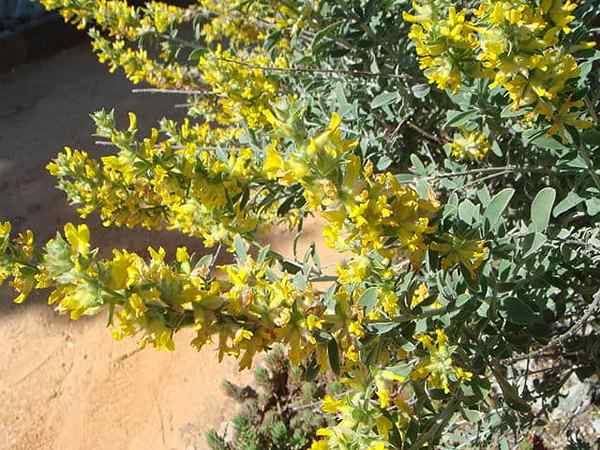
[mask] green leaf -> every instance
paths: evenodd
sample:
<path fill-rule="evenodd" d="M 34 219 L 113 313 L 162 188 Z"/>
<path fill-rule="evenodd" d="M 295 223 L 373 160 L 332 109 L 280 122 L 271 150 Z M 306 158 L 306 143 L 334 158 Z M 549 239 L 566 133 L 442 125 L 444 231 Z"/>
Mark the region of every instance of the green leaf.
<path fill-rule="evenodd" d="M 532 203 L 531 210 L 531 220 L 534 226 L 534 230 L 538 232 L 544 232 L 548 226 L 552 209 L 556 196 L 556 190 L 550 187 L 546 187 L 538 192 Z"/>
<path fill-rule="evenodd" d="M 292 279 L 292 282 L 294 286 L 295 287 L 300 291 L 302 291 L 306 289 L 307 285 L 307 281 L 305 275 L 300 271 L 296 273 Z"/>
<path fill-rule="evenodd" d="M 49 275 L 53 278 L 62 279 L 62 277 L 67 277 L 73 267 L 73 262 L 71 261 L 69 245 L 58 232 L 56 238 L 49 241 L 48 242 L 45 247 L 46 254 L 44 258 L 43 264 Z M 65 279 L 66 283 L 71 280 Z"/>
<path fill-rule="evenodd" d="M 188 61 L 196 62 L 197 63 L 200 58 L 205 54 L 206 54 L 208 49 L 206 48 L 197 48 L 192 50 L 188 56 Z"/>
<path fill-rule="evenodd" d="M 404 173 L 400 173 L 395 175 L 396 178 L 399 183 L 410 183 L 414 181 L 415 176 L 414 174 Z"/>
<path fill-rule="evenodd" d="M 515 192 L 515 190 L 511 188 L 506 188 L 494 195 L 494 196 L 485 211 L 484 215 L 485 219 L 489 222 L 491 228 L 494 229 L 500 221 L 502 215 L 504 211 L 507 207 Z"/>
<path fill-rule="evenodd" d="M 553 217 L 557 217 L 565 212 L 566 212 L 579 204 L 585 200 L 574 191 L 570 191 L 567 195 L 562 201 L 557 204 L 553 211 Z"/>
<path fill-rule="evenodd" d="M 248 249 L 249 247 L 245 240 L 238 234 L 234 238 L 234 245 L 235 253 L 238 259 L 242 265 L 246 261 Z"/>
<path fill-rule="evenodd" d="M 327 346 L 329 362 L 331 369 L 336 375 L 340 375 L 340 360 L 338 346 L 336 341 L 333 335 L 329 341 L 328 340 Z"/>
<path fill-rule="evenodd" d="M 462 411 L 464 418 L 470 422 L 475 423 L 476 423 L 482 420 L 483 415 L 480 411 L 468 409 L 463 409 Z"/>
<path fill-rule="evenodd" d="M 415 189 L 421 199 L 427 200 L 429 198 L 429 194 L 431 190 L 430 184 L 429 184 L 425 178 L 419 178 L 416 183 L 415 185 Z"/>
<path fill-rule="evenodd" d="M 461 111 L 451 110 L 447 112 L 447 117 L 446 122 L 443 126 L 443 128 L 452 127 L 459 127 L 465 124 L 471 120 L 477 117 L 479 113 L 475 110 L 465 111 Z"/>
<path fill-rule="evenodd" d="M 595 128 L 591 128 L 584 131 L 581 136 L 582 139 L 586 144 L 594 146 L 600 146 L 600 130 L 599 130 Z"/>
<path fill-rule="evenodd" d="M 421 175 L 426 175 L 426 170 L 424 165 L 420 159 L 417 155 L 413 153 L 413 154 L 410 155 L 410 159 L 413 165 L 415 170 L 414 170 L 416 174 Z"/>
<path fill-rule="evenodd" d="M 416 98 L 421 99 L 425 97 L 429 94 L 431 90 L 430 85 L 426 84 L 418 84 L 411 87 L 411 90 L 413 94 Z"/>
<path fill-rule="evenodd" d="M 547 149 L 552 150 L 557 150 L 561 151 L 568 150 L 568 148 L 555 139 L 545 134 L 542 135 L 542 136 L 532 140 L 530 143 L 538 147 Z"/>
<path fill-rule="evenodd" d="M 394 103 L 395 101 L 399 99 L 399 94 L 396 92 L 388 92 L 386 91 L 381 93 L 374 98 L 371 103 L 371 108 L 374 109 L 380 108 L 387 105 Z"/>
<path fill-rule="evenodd" d="M 588 215 L 593 216 L 599 213 L 600 213 L 600 199 L 596 198 L 591 198 L 585 201 L 585 202 Z"/>
<path fill-rule="evenodd" d="M 383 171 L 387 169 L 392 163 L 392 161 L 388 156 L 384 155 L 380 157 L 376 165 L 378 170 Z"/>
<path fill-rule="evenodd" d="M 503 304 L 504 309 L 507 315 L 507 320 L 512 323 L 519 325 L 527 325 L 535 322 L 538 317 L 532 309 L 521 299 L 514 297 L 511 297 L 504 299 Z"/>
<path fill-rule="evenodd" d="M 501 114 L 500 113 L 501 118 L 508 118 L 517 117 L 525 114 L 527 112 L 523 109 L 520 109 L 514 110 L 512 106 L 512 104 L 508 105 L 502 109 Z"/>
<path fill-rule="evenodd" d="M 335 295 L 336 285 L 334 284 L 330 286 L 323 296 L 323 302 L 326 307 L 325 313 L 328 315 L 335 315 L 336 311 L 336 299 Z"/>
<path fill-rule="evenodd" d="M 458 215 L 461 220 L 468 224 L 472 224 L 475 218 L 479 218 L 479 207 L 472 202 L 468 198 L 459 204 L 458 209 Z"/>
<path fill-rule="evenodd" d="M 523 257 L 526 258 L 534 254 L 546 243 L 547 239 L 546 235 L 539 232 L 534 232 L 536 233 L 531 233 L 525 236 L 523 240 L 523 245 L 522 247 L 524 252 Z"/>
<path fill-rule="evenodd" d="M 340 21 L 337 21 L 318 31 L 314 36 L 311 46 L 314 52 L 316 52 L 318 47 L 324 39 L 329 35 L 333 34 L 336 28 L 340 26 Z"/>
<path fill-rule="evenodd" d="M 457 214 L 458 210 L 458 197 L 456 193 L 452 193 L 449 198 L 444 207 L 443 214 L 443 218 L 445 218 L 449 216 L 454 216 Z"/>
<path fill-rule="evenodd" d="M 389 371 L 397 375 L 405 378 L 409 376 L 412 370 L 412 365 L 410 364 L 402 363 L 404 364 L 399 364 L 394 366 L 388 367 L 385 368 L 385 370 Z"/>
<path fill-rule="evenodd" d="M 397 322 L 376 322 L 368 323 L 366 327 L 371 334 L 382 335 L 388 333 L 399 327 L 401 324 L 400 320 Z"/>
<path fill-rule="evenodd" d="M 513 385 L 509 383 L 499 369 L 493 369 L 495 377 L 499 384 L 506 402 L 513 408 L 519 411 L 527 413 L 531 410 L 531 407 L 528 402 L 527 402 L 520 397 L 517 390 Z"/>
<path fill-rule="evenodd" d="M 359 305 L 363 306 L 368 314 L 375 307 L 377 303 L 377 296 L 378 292 L 376 287 L 370 287 L 363 292 L 358 301 Z"/>
<path fill-rule="evenodd" d="M 257 256 L 257 263 L 260 264 L 264 263 L 270 253 L 270 245 L 266 245 L 268 246 L 261 247 L 261 248 Z"/>
<path fill-rule="evenodd" d="M 492 144 L 492 150 L 494 154 L 500 157 L 504 156 L 503 155 L 503 152 L 498 142 L 494 140 Z"/>

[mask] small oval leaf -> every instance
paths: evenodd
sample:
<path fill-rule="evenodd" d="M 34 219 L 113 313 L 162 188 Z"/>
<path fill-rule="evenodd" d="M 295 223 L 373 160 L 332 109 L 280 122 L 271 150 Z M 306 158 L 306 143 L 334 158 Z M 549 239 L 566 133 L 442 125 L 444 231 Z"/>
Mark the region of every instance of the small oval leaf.
<path fill-rule="evenodd" d="M 535 231 L 540 232 L 545 231 L 548 226 L 552 209 L 553 207 L 556 196 L 556 192 L 554 188 L 548 187 L 539 191 L 532 203 L 531 210 L 531 218 Z"/>
<path fill-rule="evenodd" d="M 508 205 L 514 194 L 515 190 L 511 188 L 506 188 L 499 192 L 494 196 L 486 209 L 484 216 L 489 223 L 492 229 L 499 223 L 502 214 Z"/>
<path fill-rule="evenodd" d="M 377 288 L 373 287 L 369 287 L 371 288 L 366 289 L 361 296 L 358 301 L 360 305 L 364 307 L 367 313 L 371 312 L 375 306 L 377 302 Z"/>

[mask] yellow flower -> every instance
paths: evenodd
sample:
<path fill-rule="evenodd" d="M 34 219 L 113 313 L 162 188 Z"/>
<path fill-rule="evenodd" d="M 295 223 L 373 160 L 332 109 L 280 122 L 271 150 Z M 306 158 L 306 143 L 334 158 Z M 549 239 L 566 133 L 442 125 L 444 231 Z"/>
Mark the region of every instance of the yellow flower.
<path fill-rule="evenodd" d="M 361 338 L 365 336 L 366 335 L 364 330 L 360 322 L 358 321 L 352 321 L 348 326 L 348 331 L 352 334 L 359 338 Z"/>
<path fill-rule="evenodd" d="M 483 263 L 487 257 L 488 251 L 484 241 L 480 240 L 471 240 L 465 239 L 446 233 L 443 237 L 445 242 L 432 242 L 431 249 L 444 255 L 442 259 L 442 269 L 447 270 L 458 264 L 463 265 L 473 277 L 477 270 Z"/>
<path fill-rule="evenodd" d="M 313 441 L 311 446 L 310 449 L 311 450 L 329 450 L 329 446 L 326 440 L 320 440 L 316 441 Z"/>
<path fill-rule="evenodd" d="M 377 391 L 376 391 L 379 401 L 379 406 L 384 409 L 390 405 L 390 393 L 387 387 L 385 380 L 381 378 L 377 378 L 376 383 Z"/>
<path fill-rule="evenodd" d="M 252 331 L 241 328 L 236 331 L 233 343 L 236 346 L 245 341 L 251 340 L 254 335 Z"/>
<path fill-rule="evenodd" d="M 176 258 L 177 262 L 182 263 L 188 262 L 190 258 L 188 251 L 186 247 L 178 247 L 176 251 Z"/>
<path fill-rule="evenodd" d="M 490 145 L 486 136 L 480 132 L 470 132 L 464 131 L 461 133 L 455 134 L 453 141 L 449 145 L 452 157 L 459 160 L 465 159 L 472 160 L 482 160 L 486 156 L 490 149 Z"/>
<path fill-rule="evenodd" d="M 368 448 L 367 450 L 385 450 L 387 446 L 386 445 L 384 442 L 379 441 L 379 442 L 372 443 Z"/>
<path fill-rule="evenodd" d="M 89 241 L 90 237 L 89 228 L 84 224 L 78 225 L 76 228 L 72 223 L 67 223 L 64 228 L 65 236 L 71 247 L 76 253 L 86 256 L 89 252 L 90 246 Z"/>
<path fill-rule="evenodd" d="M 274 146 L 269 146 L 266 150 L 265 160 L 263 165 L 263 169 L 268 178 L 272 179 L 276 179 L 280 176 L 280 172 L 284 169 L 284 161 L 280 154 Z"/>
<path fill-rule="evenodd" d="M 456 367 L 458 368 L 455 368 L 455 374 L 458 380 L 470 381 L 474 375 L 470 372 L 466 371 L 460 367 Z"/>
<path fill-rule="evenodd" d="M 306 328 L 310 331 L 314 330 L 315 329 L 321 329 L 323 325 L 324 321 L 318 317 L 312 314 L 310 314 L 306 319 L 305 324 L 306 322 Z"/>
<path fill-rule="evenodd" d="M 0 238 L 5 238 L 10 235 L 11 229 L 12 229 L 11 224 L 10 222 L 0 222 Z"/>
<path fill-rule="evenodd" d="M 394 425 L 393 424 L 387 417 L 383 416 L 379 416 L 376 420 L 376 424 L 379 435 L 385 438 L 385 439 L 389 439 L 389 434 L 392 429 Z"/>
<path fill-rule="evenodd" d="M 136 131 L 137 129 L 137 117 L 135 113 L 131 112 L 129 112 L 128 115 L 129 120 L 129 124 L 128 131 Z"/>
<path fill-rule="evenodd" d="M 344 404 L 343 400 L 338 400 L 334 399 L 331 395 L 325 395 L 322 406 L 322 411 L 329 414 L 336 414 Z"/>
<path fill-rule="evenodd" d="M 414 292 L 411 301 L 410 307 L 413 309 L 425 300 L 426 300 L 429 294 L 428 288 L 426 284 L 425 283 L 421 283 Z"/>

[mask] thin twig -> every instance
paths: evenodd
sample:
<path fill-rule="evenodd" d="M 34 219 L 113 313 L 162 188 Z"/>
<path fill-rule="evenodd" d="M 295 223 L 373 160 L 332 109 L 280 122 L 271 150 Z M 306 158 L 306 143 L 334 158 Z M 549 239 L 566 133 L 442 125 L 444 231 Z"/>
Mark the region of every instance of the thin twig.
<path fill-rule="evenodd" d="M 564 333 L 552 339 L 548 344 L 537 350 L 529 353 L 501 360 L 501 362 L 507 365 L 525 359 L 537 357 L 544 355 L 550 350 L 560 345 L 573 336 L 589 319 L 600 307 L 600 290 L 593 295 L 593 300 L 586 309 L 582 317 Z"/>
<path fill-rule="evenodd" d="M 461 189 L 465 189 L 487 180 L 497 177 L 506 175 L 510 173 L 510 171 L 506 170 L 505 171 L 499 172 L 479 178 L 468 183 L 453 190 L 453 192 L 454 192 Z"/>
<path fill-rule="evenodd" d="M 242 61 L 229 58 L 211 55 L 216 59 L 221 61 L 238 65 L 253 69 L 276 72 L 305 73 L 336 75 L 345 75 L 362 77 L 381 78 L 387 78 L 400 79 L 415 78 L 408 73 L 398 74 L 392 74 L 378 73 L 367 71 L 336 69 L 326 69 L 299 67 L 291 67 L 285 68 L 253 64 Z M 206 47 L 187 40 L 165 36 L 167 39 L 195 49 L 206 49 Z"/>
<path fill-rule="evenodd" d="M 445 141 L 430 133 L 413 123 L 409 121 L 406 121 L 405 124 L 409 127 L 416 131 L 423 136 L 429 140 L 437 144 L 442 145 L 446 142 Z"/>
<path fill-rule="evenodd" d="M 118 145 L 112 142 L 108 141 L 95 141 L 94 143 L 95 145 L 104 146 L 113 146 L 118 147 Z M 180 150 L 185 148 L 184 146 L 180 145 L 172 145 L 170 148 L 174 150 Z M 155 146 L 155 148 L 160 148 L 157 146 Z"/>
<path fill-rule="evenodd" d="M 242 61 L 221 57 L 216 58 L 222 61 L 247 67 L 253 69 L 278 72 L 322 74 L 335 75 L 345 75 L 361 77 L 382 78 L 405 79 L 413 77 L 408 74 L 388 74 L 354 70 L 334 69 L 324 69 L 300 67 L 290 67 L 286 68 L 269 66 L 265 66 L 248 63 Z"/>
<path fill-rule="evenodd" d="M 503 166 L 483 168 L 472 169 L 464 171 L 444 173 L 437 175 L 435 175 L 424 178 L 426 181 L 430 180 L 455 177 L 462 176 L 479 173 L 492 172 L 507 171 L 522 172 L 526 173 L 531 172 L 551 172 L 551 170 L 547 168 L 541 167 L 524 167 L 510 166 Z"/>
<path fill-rule="evenodd" d="M 208 268 L 208 272 L 210 275 L 213 271 L 216 265 L 218 258 L 219 257 L 222 250 L 222 245 L 223 244 L 219 243 L 214 253 L 210 264 Z"/>
<path fill-rule="evenodd" d="M 132 93 L 158 93 L 169 94 L 190 95 L 205 95 L 210 93 L 205 90 L 186 90 L 170 89 L 148 88 L 135 88 L 137 89 L 132 89 Z"/>

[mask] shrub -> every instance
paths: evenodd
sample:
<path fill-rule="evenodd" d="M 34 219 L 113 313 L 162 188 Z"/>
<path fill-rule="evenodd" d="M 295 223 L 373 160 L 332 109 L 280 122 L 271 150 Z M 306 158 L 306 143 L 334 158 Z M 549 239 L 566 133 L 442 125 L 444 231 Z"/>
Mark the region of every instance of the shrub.
<path fill-rule="evenodd" d="M 13 235 L 7 222 L 0 231 L 0 277 L 11 279 L 21 302 L 35 288 L 51 288 L 50 303 L 74 318 L 106 310 L 116 338 L 137 335 L 141 343 L 172 351 L 174 332 L 188 326 L 197 332 L 192 344 L 199 349 L 216 337 L 220 356 L 235 355 L 243 368 L 250 367 L 256 354 L 282 342 L 293 365 L 316 363 L 320 371 L 334 373 L 347 386 L 342 398 L 325 398 L 322 408 L 336 423 L 319 430 L 311 449 L 455 448 L 457 444 L 480 448 L 495 442 L 504 449 L 531 427 L 539 425 L 556 404 L 561 386 L 572 372 L 583 379 L 598 373 L 599 240 L 600 178 L 598 171 L 600 53 L 594 50 L 599 6 L 592 0 L 414 0 L 315 0 L 200 2 L 184 8 L 153 2 L 135 9 L 122 0 L 43 0 L 46 7 L 59 10 L 68 21 L 90 29 L 94 50 L 111 71 L 122 69 L 135 84 L 142 81 L 159 90 L 187 95 L 187 118 L 180 123 L 165 119 L 145 137 L 139 137 L 135 114 L 129 113 L 129 126 L 120 129 L 112 111 L 93 114 L 98 134 L 116 147 L 113 154 L 99 159 L 68 147 L 47 167 L 82 217 L 96 212 L 106 225 L 171 230 L 201 239 L 206 247 L 225 248 L 235 255 L 235 262 L 215 268 L 215 256 L 197 257 L 181 247 L 171 260 L 162 249 L 149 249 L 149 260 L 123 249 L 104 259 L 91 247 L 88 227 L 70 224 L 43 247 L 35 247 L 31 230 Z M 322 268 L 316 247 L 288 258 L 271 250 L 256 236 L 277 224 L 302 232 L 304 218 L 313 215 L 322 220 L 324 241 L 346 258 L 334 272 Z"/>
<path fill-rule="evenodd" d="M 264 367 L 256 367 L 255 372 L 255 383 L 259 389 L 258 393 L 250 386 L 240 387 L 225 381 L 224 386 L 226 393 L 240 403 L 241 411 L 228 426 L 233 427 L 232 439 L 227 439 L 228 429 L 221 435 L 214 429 L 207 434 L 207 440 L 212 450 L 245 450 L 249 449 L 266 450 L 271 449 L 300 450 L 309 448 L 317 430 L 328 425 L 327 420 L 320 411 L 320 405 L 325 395 L 341 395 L 342 387 L 326 377 L 320 376 L 310 380 L 307 372 L 298 367 L 291 367 L 284 348 L 276 345 L 265 357 Z"/>

